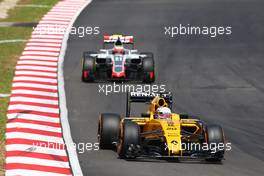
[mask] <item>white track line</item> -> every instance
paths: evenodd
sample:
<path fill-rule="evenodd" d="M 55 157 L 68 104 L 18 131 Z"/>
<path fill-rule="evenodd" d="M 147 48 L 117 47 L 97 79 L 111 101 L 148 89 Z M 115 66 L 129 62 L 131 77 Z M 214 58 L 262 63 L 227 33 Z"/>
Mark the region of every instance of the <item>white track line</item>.
<path fill-rule="evenodd" d="M 26 80 L 35 81 L 42 82 L 53 83 L 57 83 L 57 79 L 56 78 L 50 79 L 52 78 L 40 78 L 36 77 L 24 76 L 19 76 L 17 77 L 16 77 L 12 80 L 17 81 L 22 81 L 20 80 L 28 81 Z"/>
<path fill-rule="evenodd" d="M 28 75 L 43 76 L 49 76 L 56 77 L 57 75 L 57 73 L 51 73 L 45 72 L 31 71 L 21 71 L 17 70 L 15 73 L 15 75 L 19 76 L 20 75 Z"/>
<path fill-rule="evenodd" d="M 19 97 L 12 97 L 11 96 L 10 101 L 22 101 L 30 103 L 40 103 L 54 105 L 58 105 L 58 101 L 52 100 L 43 99 L 39 98 L 29 98 L 21 96 Z"/>
<path fill-rule="evenodd" d="M 36 143 L 33 145 L 17 144 L 10 144 L 6 145 L 6 151 L 27 151 L 31 149 L 33 149 L 32 153 L 33 152 L 47 154 L 62 156 L 67 156 L 66 152 L 65 150 L 61 150 L 57 148 L 53 147 L 48 148 L 47 145 L 49 144 L 44 145 L 43 143 Z"/>
<path fill-rule="evenodd" d="M 24 176 L 33 176 L 31 175 L 38 176 L 70 176 L 67 174 L 62 174 L 49 172 L 47 171 L 48 172 L 38 171 L 31 170 L 21 169 L 15 169 L 13 170 L 6 170 L 6 175 L 11 176 L 19 176 L 17 175 L 19 172 L 19 175 Z"/>
<path fill-rule="evenodd" d="M 57 86 L 40 84 L 34 83 L 13 83 L 12 87 L 23 87 L 21 86 L 26 87 L 39 88 L 52 89 L 57 90 Z"/>
<path fill-rule="evenodd" d="M 57 61 L 58 59 L 58 57 L 50 56 L 28 56 L 24 55 L 26 56 L 20 56 L 20 59 L 29 59 L 44 60 Z"/>
<path fill-rule="evenodd" d="M 23 51 L 22 54 L 25 55 L 35 54 L 35 55 L 39 54 L 40 55 L 53 56 L 57 56 L 60 54 L 57 52 L 51 52 L 45 51 L 47 52 L 43 51 Z"/>
<path fill-rule="evenodd" d="M 43 78 L 31 76 L 18 76 L 13 79 L 15 81 L 19 81 L 23 80 L 27 81 L 28 80 L 33 81 L 44 82 L 53 83 L 57 83 L 57 79 L 55 78 Z"/>
<path fill-rule="evenodd" d="M 6 132 L 6 137 L 9 139 L 25 139 L 34 140 L 38 140 L 51 143 L 55 143 L 63 145 L 64 143 L 63 139 L 61 137 L 57 137 L 44 135 L 29 133 L 21 132 Z"/>
<path fill-rule="evenodd" d="M 40 21 L 39 24 L 57 24 L 62 25 L 60 24 L 64 25 L 69 23 L 68 22 L 58 21 L 46 20 L 42 20 L 44 21 Z"/>
<path fill-rule="evenodd" d="M 10 128 L 26 128 L 40 130 L 46 131 L 53 132 L 61 133 L 62 132 L 61 128 L 47 126 L 45 125 L 40 125 L 32 123 L 31 124 L 27 123 L 16 122 L 12 123 L 7 124 L 7 126 L 5 127 Z"/>
<path fill-rule="evenodd" d="M 50 47 L 61 47 L 61 44 L 57 44 L 47 43 L 33 42 L 29 42 L 25 45 L 28 46 L 41 46 L 45 47 L 43 46 Z"/>
<path fill-rule="evenodd" d="M 16 118 L 28 120 L 36 120 L 45 122 L 60 123 L 60 119 L 58 118 L 49 117 L 47 116 L 41 115 L 29 114 L 31 115 L 24 113 L 13 113 L 11 114 L 7 114 L 8 119 L 14 119 Z"/>
<path fill-rule="evenodd" d="M 46 66 L 57 66 L 57 63 L 56 62 L 42 61 L 36 61 L 32 60 L 28 61 L 29 60 L 24 61 L 22 60 L 18 60 L 18 62 L 16 63 L 21 64 L 34 64 Z"/>
<path fill-rule="evenodd" d="M 9 163 L 17 163 L 26 164 L 30 164 L 34 165 L 34 164 L 38 163 L 38 165 L 45 166 L 58 167 L 65 168 L 69 168 L 69 163 L 67 162 L 58 161 L 54 160 L 41 159 L 29 157 L 7 157 L 6 161 L 7 165 Z"/>
<path fill-rule="evenodd" d="M 58 93 L 54 92 L 46 92 L 40 91 L 26 90 L 22 88 L 21 88 L 17 90 L 13 90 L 12 93 L 17 94 L 23 94 L 21 93 L 35 95 L 49 96 L 54 97 L 58 97 Z"/>
<path fill-rule="evenodd" d="M 67 43 L 71 29 L 72 26 L 75 21 L 84 8 L 89 5 L 92 1 L 93 0 L 87 0 L 87 1 L 78 12 L 79 13 L 76 13 L 67 29 L 67 31 L 63 39 L 61 51 L 59 57 L 58 78 L 59 83 L 58 81 L 59 94 L 60 98 L 61 122 L 63 130 L 63 134 L 66 144 L 72 144 L 73 142 L 71 135 L 71 133 L 68 118 L 68 112 L 66 102 L 66 98 L 64 84 L 63 65 L 65 53 L 66 53 Z M 78 158 L 76 151 L 72 147 L 68 147 L 67 149 L 70 161 L 73 174 L 73 175 L 78 176 L 83 176 L 83 175 Z"/>
<path fill-rule="evenodd" d="M 41 71 L 39 70 L 43 71 L 45 70 L 48 71 L 55 71 L 56 73 L 57 69 L 58 68 L 52 68 L 41 66 L 25 66 L 17 65 L 16 68 L 18 70 L 24 69 L 22 70 L 27 69 L 39 71 L 37 70 Z"/>
<path fill-rule="evenodd" d="M 22 109 L 26 111 L 28 110 L 31 111 L 37 111 L 47 113 L 57 113 L 57 114 L 59 113 L 59 109 L 57 108 L 52 108 L 42 107 L 30 105 L 22 105 L 18 104 L 20 105 L 9 105 L 8 110 L 15 110 Z"/>
<path fill-rule="evenodd" d="M 61 35 L 54 35 L 50 34 L 50 35 L 39 34 L 35 34 L 31 36 L 32 39 L 37 38 L 50 38 L 48 39 L 52 38 L 59 39 L 63 39 L 63 36 Z"/>
<path fill-rule="evenodd" d="M 53 39 L 43 39 L 37 38 L 33 38 L 28 40 L 31 42 L 44 42 L 57 43 L 61 43 L 61 40 Z"/>
<path fill-rule="evenodd" d="M 60 48 L 52 47 L 44 46 L 42 47 L 28 46 L 24 49 L 27 50 L 36 50 L 51 51 L 55 51 L 59 52 L 60 50 Z"/>
<path fill-rule="evenodd" d="M 1 39 L 0 44 L 11 43 L 24 42 L 28 41 L 27 40 L 21 39 L 16 39 L 14 40 L 2 40 Z"/>
<path fill-rule="evenodd" d="M 1 99 L 2 98 L 9 97 L 11 95 L 9 94 L 0 94 Z"/>

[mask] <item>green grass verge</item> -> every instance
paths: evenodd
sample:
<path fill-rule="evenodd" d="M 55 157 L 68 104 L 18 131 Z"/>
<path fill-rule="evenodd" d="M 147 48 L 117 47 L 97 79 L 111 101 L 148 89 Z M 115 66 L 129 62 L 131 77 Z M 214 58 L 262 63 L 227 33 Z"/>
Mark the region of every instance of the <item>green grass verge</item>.
<path fill-rule="evenodd" d="M 0 22 L 37 22 L 52 6 L 56 4 L 57 0 L 22 0 L 17 4 L 20 5 L 28 5 L 26 4 L 35 5 L 45 5 L 49 7 L 33 7 L 17 6 L 9 11 L 8 13 L 9 17 L 5 19 L 0 19 Z"/>
<path fill-rule="evenodd" d="M 15 43 L 0 43 L 0 93 L 11 93 L 11 85 L 14 73 L 16 62 L 21 53 L 25 47 L 25 43 L 21 42 Z M 42 16 L 48 12 L 50 8 L 58 2 L 58 0 L 22 0 L 17 4 L 25 5 L 30 4 L 30 5 L 34 4 L 39 5 L 46 5 L 50 7 L 39 8 L 37 7 L 30 7 L 18 6 L 14 8 L 9 11 L 9 17 L 5 19 L 1 19 L 0 22 L 36 22 L 40 20 Z M 8 106 L 9 98 L 0 98 L 0 175 L 4 175 L 4 168 L 3 170 L 4 162 L 4 155 L 5 149 L 4 145 L 5 139 L 6 111 Z M 28 39 L 31 35 L 32 29 L 31 27 L 0 27 L 0 40 L 24 39 Z"/>
<path fill-rule="evenodd" d="M 24 48 L 25 43 L 21 42 L 16 42 L 18 43 L 6 43 L 0 44 L 0 75 L 2 75 L 0 78 L 0 93 L 10 93 L 11 85 L 12 80 L 14 72 L 14 68 L 16 64 L 17 59 L 23 50 Z M 3 27 L 5 28 L 0 28 L 0 40 L 22 39 L 27 39 L 31 34 L 32 30 L 31 28 L 19 27 Z M 2 119 L 5 114 L 4 115 L 1 111 L 0 115 L 0 119 Z"/>

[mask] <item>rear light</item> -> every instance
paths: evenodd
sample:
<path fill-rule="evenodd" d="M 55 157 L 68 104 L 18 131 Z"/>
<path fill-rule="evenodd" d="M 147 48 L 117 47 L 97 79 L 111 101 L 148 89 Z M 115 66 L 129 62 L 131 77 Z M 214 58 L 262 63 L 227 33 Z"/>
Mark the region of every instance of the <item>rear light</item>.
<path fill-rule="evenodd" d="M 83 74 L 84 78 L 87 79 L 88 77 L 88 71 L 84 71 Z"/>
<path fill-rule="evenodd" d="M 154 77 L 154 72 L 150 72 L 150 79 L 152 80 Z"/>

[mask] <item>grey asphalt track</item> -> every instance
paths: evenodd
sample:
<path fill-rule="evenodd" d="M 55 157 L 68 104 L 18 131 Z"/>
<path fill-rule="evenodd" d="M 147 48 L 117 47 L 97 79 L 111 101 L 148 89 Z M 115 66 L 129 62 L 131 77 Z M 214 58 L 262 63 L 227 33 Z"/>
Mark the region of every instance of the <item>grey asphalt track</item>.
<path fill-rule="evenodd" d="M 133 161 L 134 162 L 117 159 L 117 154 L 112 151 L 87 151 L 79 154 L 80 163 L 85 176 L 92 175 L 100 176 L 105 175 L 115 176 L 120 175 L 132 176 L 186 175 L 205 175 L 216 176 L 220 175 L 259 176 L 264 175 L 264 55 L 264 22 L 263 1 L 249 0 L 159 0 L 119 0 L 95 0 L 81 13 L 74 26 L 100 26 L 100 35 L 87 36 L 83 38 L 72 35 L 69 40 L 64 65 L 67 104 L 72 135 L 75 143 L 97 142 L 97 123 L 99 112 L 116 112 L 124 114 L 125 110 L 125 94 L 113 94 L 106 96 L 102 93 L 98 93 L 98 83 L 89 84 L 81 82 L 81 60 L 82 52 L 87 50 L 98 51 L 102 45 L 102 35 L 116 33 L 130 34 L 135 36 L 136 47 L 141 51 L 154 51 L 157 73 L 157 84 L 165 84 L 167 89 L 174 93 L 174 111 L 197 115 L 210 123 L 217 123 L 223 126 L 227 140 L 232 143 L 232 150 L 226 153 L 226 160 L 221 164 L 208 164 L 201 162 L 183 162 L 177 163 L 153 161 L 149 162 Z M 200 26 L 232 26 L 232 35 L 213 38 L 202 36 L 184 36 L 172 38 L 164 34 L 164 26 L 177 26 L 181 24 L 190 24 Z"/>

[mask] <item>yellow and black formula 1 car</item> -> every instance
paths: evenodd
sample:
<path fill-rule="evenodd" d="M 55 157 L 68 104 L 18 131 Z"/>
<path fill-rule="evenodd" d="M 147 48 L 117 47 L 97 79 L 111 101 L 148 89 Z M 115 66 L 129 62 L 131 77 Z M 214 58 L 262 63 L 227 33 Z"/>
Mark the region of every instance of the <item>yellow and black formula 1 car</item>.
<path fill-rule="evenodd" d="M 132 92 L 128 94 L 127 98 L 126 117 L 121 118 L 119 114 L 109 113 L 100 114 L 98 126 L 98 137 L 100 149 L 116 149 L 120 159 L 121 158 L 127 159 L 144 158 L 171 159 L 191 158 L 189 159 L 204 159 L 208 161 L 220 161 L 224 158 L 225 142 L 223 131 L 221 127 L 217 125 L 207 125 L 199 119 L 175 113 L 160 114 L 159 110 L 163 108 L 168 110 L 172 108 L 172 97 L 171 93 L 163 93 L 153 94 Z M 130 115 L 131 103 L 135 102 L 140 103 L 146 103 L 148 106 L 148 111 L 136 117 Z"/>

